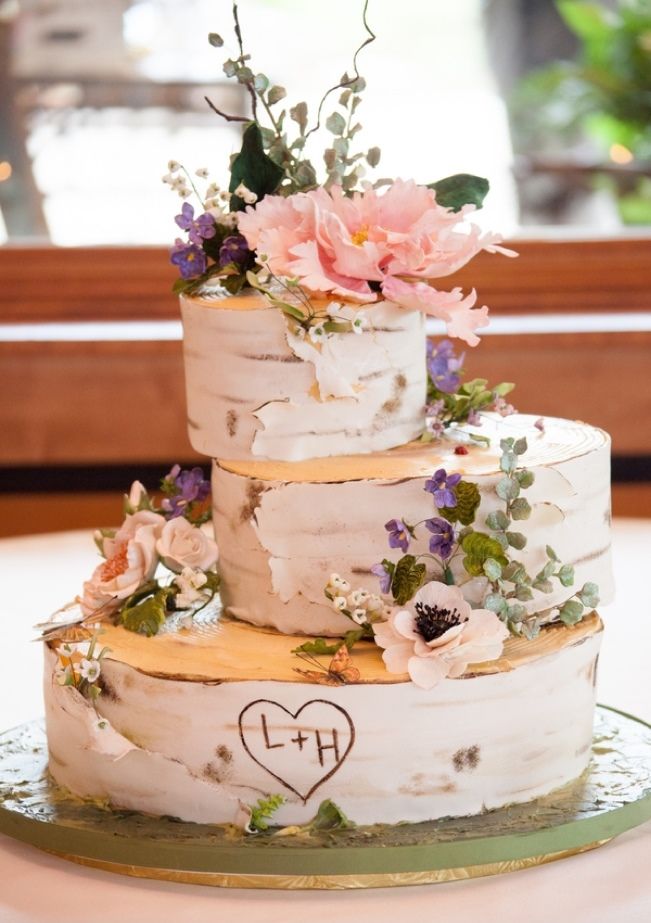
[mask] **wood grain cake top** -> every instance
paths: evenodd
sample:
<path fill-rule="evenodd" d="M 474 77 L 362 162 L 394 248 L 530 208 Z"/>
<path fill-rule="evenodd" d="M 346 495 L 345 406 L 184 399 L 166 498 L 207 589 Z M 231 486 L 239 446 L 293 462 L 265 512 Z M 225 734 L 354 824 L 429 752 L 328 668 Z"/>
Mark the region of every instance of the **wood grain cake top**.
<path fill-rule="evenodd" d="M 500 440 L 511 436 L 516 439 L 526 436 L 529 448 L 522 460 L 528 468 L 551 466 L 592 452 L 609 445 L 609 437 L 604 431 L 581 422 L 544 417 L 544 433 L 535 427 L 538 416 L 518 414 L 503 418 L 496 414 L 482 414 L 482 427 L 464 427 L 490 439 L 489 447 L 463 442 L 469 454 L 454 454 L 459 441 L 453 438 L 426 443 L 421 441 L 368 455 L 335 456 L 294 462 L 258 460 L 237 461 L 220 459 L 215 462 L 219 467 L 232 473 L 262 480 L 301 483 L 322 483 L 358 480 L 413 478 L 430 476 L 438 467 L 468 475 L 490 475 L 499 473 Z"/>
<path fill-rule="evenodd" d="M 202 308 L 218 310 L 241 311 L 263 310 L 267 309 L 278 311 L 279 309 L 270 303 L 269 299 L 263 294 L 250 288 L 236 295 L 232 295 L 216 290 L 208 296 L 181 296 L 182 301 Z M 344 304 L 355 309 L 366 310 L 382 302 L 384 299 L 369 303 L 361 303 L 338 296 L 329 297 L 310 295 L 308 300 L 316 312 L 323 310 L 334 301 L 340 304 Z M 291 303 L 296 303 L 299 307 L 302 303 L 289 293 L 279 287 L 277 296 Z"/>
<path fill-rule="evenodd" d="M 315 670 L 316 666 L 303 661 L 291 651 L 305 641 L 305 637 L 290 636 L 225 618 L 162 634 L 149 638 L 121 628 L 107 625 L 101 636 L 101 644 L 111 649 L 107 659 L 124 663 L 145 674 L 168 679 L 199 682 L 260 681 L 311 682 L 298 673 L 297 669 Z M 596 611 L 571 628 L 558 623 L 545 627 L 534 641 L 510 637 L 505 643 L 503 655 L 497 660 L 469 666 L 465 675 L 478 675 L 511 671 L 528 663 L 553 654 L 601 631 L 603 626 Z M 363 643 L 352 649 L 351 658 L 361 674 L 360 683 L 390 684 L 410 681 L 408 676 L 387 673 L 381 658 L 381 650 L 373 643 Z M 319 657 L 325 676 L 330 657 Z"/>

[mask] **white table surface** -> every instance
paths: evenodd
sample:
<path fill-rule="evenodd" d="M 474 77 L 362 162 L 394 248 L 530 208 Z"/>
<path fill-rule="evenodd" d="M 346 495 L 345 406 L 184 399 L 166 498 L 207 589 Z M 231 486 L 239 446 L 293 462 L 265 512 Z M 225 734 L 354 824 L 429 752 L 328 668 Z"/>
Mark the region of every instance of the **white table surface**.
<path fill-rule="evenodd" d="M 344 892 L 288 892 L 227 890 L 132 879 L 76 866 L 0 835 L 0 923 L 192 923 L 259 923 L 319 923 L 326 920 L 341 923 L 431 923 L 491 923 L 651 923 L 651 821 L 594 851 L 545 866 L 496 877 L 431 886 Z M 68 532 L 0 540 L 0 587 L 3 595 L 0 619 L 0 729 L 8 728 L 41 715 L 41 645 L 31 642 L 32 626 L 75 595 L 97 559 L 89 532 Z M 651 615 L 647 585 L 651 563 L 651 521 L 619 520 L 614 527 L 615 574 L 618 586 L 617 602 L 601 609 L 607 627 L 600 661 L 599 700 L 651 721 L 651 675 L 648 666 L 651 643 Z"/>

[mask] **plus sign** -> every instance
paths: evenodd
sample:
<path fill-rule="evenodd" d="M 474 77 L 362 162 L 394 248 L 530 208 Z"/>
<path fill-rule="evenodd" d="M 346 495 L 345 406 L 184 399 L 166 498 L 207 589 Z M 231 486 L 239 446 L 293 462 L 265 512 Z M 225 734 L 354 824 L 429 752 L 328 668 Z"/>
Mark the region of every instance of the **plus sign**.
<path fill-rule="evenodd" d="M 308 737 L 303 735 L 301 730 L 299 730 L 297 737 L 291 739 L 291 742 L 297 743 L 299 747 L 299 751 L 302 751 L 303 747 L 303 743 L 308 740 Z"/>

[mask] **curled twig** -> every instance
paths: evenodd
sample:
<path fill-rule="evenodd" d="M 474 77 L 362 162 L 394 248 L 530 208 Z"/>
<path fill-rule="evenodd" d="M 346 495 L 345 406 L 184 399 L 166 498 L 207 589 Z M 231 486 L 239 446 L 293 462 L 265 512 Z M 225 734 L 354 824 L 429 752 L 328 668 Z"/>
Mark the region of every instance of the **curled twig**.
<path fill-rule="evenodd" d="M 355 52 L 353 58 L 353 66 L 354 72 L 353 76 L 346 81 L 341 81 L 329 88 L 323 96 L 318 107 L 316 124 L 305 135 L 306 139 L 320 128 L 321 124 L 321 116 L 323 107 L 329 95 L 338 89 L 344 89 L 353 85 L 361 76 L 358 69 L 357 60 L 359 55 L 364 48 L 376 40 L 376 36 L 368 24 L 367 15 L 369 0 L 364 0 L 364 4 L 362 12 L 362 19 L 364 27 L 368 33 L 368 37 L 362 42 Z"/>
<path fill-rule="evenodd" d="M 240 52 L 240 58 L 244 64 L 245 59 L 241 29 L 240 25 L 238 8 L 236 0 L 233 1 L 232 12 L 234 23 L 234 29 Z M 253 120 L 257 122 L 257 98 L 254 86 L 249 81 L 245 85 L 250 95 L 252 103 L 252 112 Z"/>
<path fill-rule="evenodd" d="M 242 116 L 234 115 L 230 115 L 217 108 L 207 96 L 203 96 L 205 100 L 209 106 L 215 113 L 229 122 L 248 122 L 251 120 L 249 118 Z"/>

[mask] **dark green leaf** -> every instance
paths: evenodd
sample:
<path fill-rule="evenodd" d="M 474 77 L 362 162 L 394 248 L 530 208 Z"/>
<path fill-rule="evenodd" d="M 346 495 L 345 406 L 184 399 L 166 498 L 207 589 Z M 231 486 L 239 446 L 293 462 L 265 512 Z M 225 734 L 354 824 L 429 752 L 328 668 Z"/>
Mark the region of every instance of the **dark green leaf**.
<path fill-rule="evenodd" d="M 435 190 L 437 203 L 456 212 L 460 210 L 465 204 L 473 204 L 480 209 L 489 190 L 489 183 L 487 179 L 469 174 L 456 174 L 427 185 Z"/>
<path fill-rule="evenodd" d="M 396 564 L 391 586 L 391 591 L 396 603 L 403 606 L 412 598 L 423 583 L 427 569 L 423 563 L 417 563 L 414 555 L 404 555 Z"/>
<path fill-rule="evenodd" d="M 284 176 L 284 171 L 264 152 L 260 127 L 255 123 L 251 123 L 244 131 L 241 150 L 232 162 L 229 190 L 232 194 L 241 183 L 258 196 L 258 201 L 266 195 L 275 192 Z M 236 195 L 231 195 L 231 211 L 242 211 L 245 207 L 244 201 Z"/>

